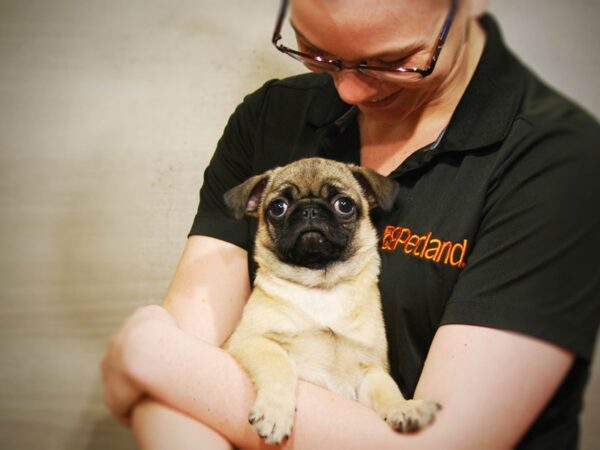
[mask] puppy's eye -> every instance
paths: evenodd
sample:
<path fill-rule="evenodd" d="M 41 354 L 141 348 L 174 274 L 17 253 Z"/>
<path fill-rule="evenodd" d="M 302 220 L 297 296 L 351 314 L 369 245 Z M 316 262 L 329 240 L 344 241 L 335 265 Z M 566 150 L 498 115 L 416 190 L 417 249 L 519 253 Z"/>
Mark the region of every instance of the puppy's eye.
<path fill-rule="evenodd" d="M 282 199 L 277 199 L 270 203 L 268 208 L 268 212 L 272 217 L 276 218 L 280 218 L 286 213 L 288 208 L 288 202 Z"/>
<path fill-rule="evenodd" d="M 333 205 L 336 211 L 342 215 L 348 215 L 354 212 L 355 208 L 355 204 L 353 200 L 348 197 L 340 197 L 334 201 Z"/>

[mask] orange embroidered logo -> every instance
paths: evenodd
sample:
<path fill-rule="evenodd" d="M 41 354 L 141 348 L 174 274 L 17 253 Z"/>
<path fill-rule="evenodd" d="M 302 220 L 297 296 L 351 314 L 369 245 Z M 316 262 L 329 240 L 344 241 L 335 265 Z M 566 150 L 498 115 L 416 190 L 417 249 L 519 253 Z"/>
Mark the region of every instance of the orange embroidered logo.
<path fill-rule="evenodd" d="M 393 251 L 399 249 L 405 253 L 428 260 L 449 265 L 454 267 L 461 268 L 465 266 L 465 259 L 468 243 L 466 239 L 458 243 L 454 243 L 451 241 L 445 241 L 432 237 L 432 231 L 422 236 L 412 232 L 409 228 L 389 225 L 385 227 L 382 239 L 382 250 Z"/>

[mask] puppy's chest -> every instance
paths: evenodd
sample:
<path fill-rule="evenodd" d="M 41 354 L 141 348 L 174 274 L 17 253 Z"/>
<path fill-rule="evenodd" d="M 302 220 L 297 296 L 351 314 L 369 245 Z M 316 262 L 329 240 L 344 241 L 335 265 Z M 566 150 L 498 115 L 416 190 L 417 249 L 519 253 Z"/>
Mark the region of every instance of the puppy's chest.
<path fill-rule="evenodd" d="M 295 364 L 299 378 L 324 387 L 332 391 L 349 398 L 356 399 L 356 389 L 360 384 L 368 368 L 379 365 L 376 348 L 338 334 L 330 328 L 325 329 L 309 329 L 296 335 L 281 339 L 281 344 Z"/>
<path fill-rule="evenodd" d="M 369 322 L 368 315 L 355 314 L 361 305 L 357 305 L 354 296 L 366 294 L 356 292 L 354 287 L 342 286 L 329 290 L 301 289 L 290 289 L 286 291 L 286 301 L 292 305 L 291 313 L 287 315 L 287 324 L 280 328 L 272 337 L 279 342 L 294 362 L 300 378 L 321 386 L 350 398 L 356 398 L 356 389 L 362 380 L 367 367 L 380 366 L 384 351 L 373 330 L 382 324 Z"/>
<path fill-rule="evenodd" d="M 306 321 L 322 328 L 338 327 L 346 325 L 349 310 L 353 307 L 355 292 L 351 285 L 349 286 L 344 284 L 328 290 L 306 288 L 299 286 L 290 286 L 284 291 L 286 299 L 293 307 L 297 315 L 294 319 L 298 322 Z"/>

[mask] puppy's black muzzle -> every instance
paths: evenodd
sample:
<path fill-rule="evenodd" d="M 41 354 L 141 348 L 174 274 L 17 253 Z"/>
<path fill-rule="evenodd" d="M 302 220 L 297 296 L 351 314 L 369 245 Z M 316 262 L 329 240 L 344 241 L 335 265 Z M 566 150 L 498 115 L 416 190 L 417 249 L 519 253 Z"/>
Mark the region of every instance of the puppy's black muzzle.
<path fill-rule="evenodd" d="M 303 208 L 302 208 L 300 212 L 302 216 L 306 221 L 310 222 L 313 220 L 318 220 L 319 218 L 322 214 L 320 210 L 320 206 L 313 205 L 309 205 Z"/>
<path fill-rule="evenodd" d="M 300 201 L 295 208 L 289 212 L 287 219 L 282 228 L 277 245 L 282 260 L 297 265 L 314 269 L 322 269 L 330 263 L 339 259 L 343 255 L 349 240 L 347 232 L 340 224 L 330 205 L 320 199 Z"/>

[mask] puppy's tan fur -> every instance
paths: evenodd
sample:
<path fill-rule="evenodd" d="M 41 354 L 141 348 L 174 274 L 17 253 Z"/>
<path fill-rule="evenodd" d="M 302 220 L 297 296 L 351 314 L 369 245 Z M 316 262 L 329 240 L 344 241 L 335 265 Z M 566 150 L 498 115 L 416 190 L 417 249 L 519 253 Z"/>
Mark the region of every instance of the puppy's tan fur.
<path fill-rule="evenodd" d="M 241 322 L 224 347 L 248 373 L 256 389 L 256 399 L 248 418 L 259 434 L 269 443 L 280 443 L 291 433 L 294 415 L 297 379 L 302 379 L 364 404 L 373 409 L 395 429 L 401 431 L 412 431 L 430 422 L 437 408 L 436 403 L 419 400 L 405 400 L 388 372 L 387 347 L 378 286 L 380 260 L 377 248 L 377 234 L 369 218 L 369 208 L 376 205 L 390 207 L 396 190 L 390 181 L 366 169 L 312 157 L 255 177 L 226 194 L 226 202 L 235 210 L 258 216 L 259 224 L 256 239 L 256 258 L 258 268 L 253 291 L 245 307 Z M 331 187 L 341 190 L 360 207 L 353 239 L 348 243 L 347 257 L 318 270 L 284 263 L 276 255 L 274 249 L 277 232 L 265 218 L 265 207 L 286 188 L 293 186 L 295 199 L 312 197 L 326 198 Z"/>

